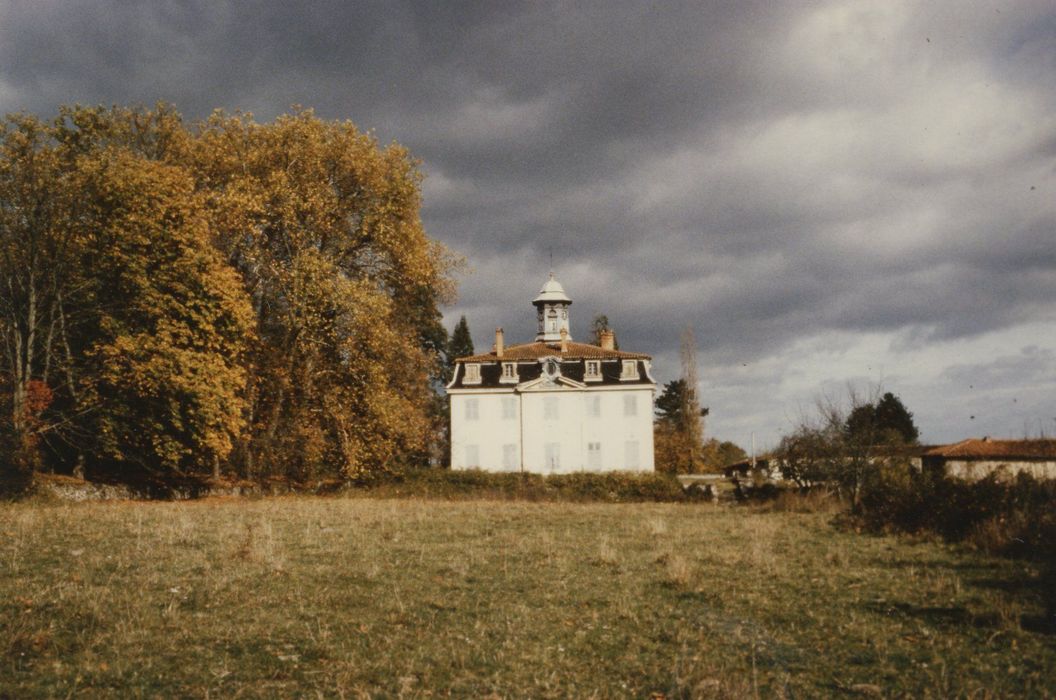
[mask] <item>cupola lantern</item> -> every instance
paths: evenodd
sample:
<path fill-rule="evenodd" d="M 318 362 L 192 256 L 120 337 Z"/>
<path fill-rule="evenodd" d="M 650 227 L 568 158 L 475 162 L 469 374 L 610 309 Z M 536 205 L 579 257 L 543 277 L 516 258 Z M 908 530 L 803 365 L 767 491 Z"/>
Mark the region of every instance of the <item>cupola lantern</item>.
<path fill-rule="evenodd" d="M 561 284 L 556 280 L 552 272 L 548 280 L 543 286 L 539 294 L 532 302 L 537 311 L 538 331 L 534 340 L 538 341 L 558 343 L 562 342 L 562 330 L 566 335 L 566 339 L 571 340 L 569 309 L 572 301 L 567 295 Z"/>

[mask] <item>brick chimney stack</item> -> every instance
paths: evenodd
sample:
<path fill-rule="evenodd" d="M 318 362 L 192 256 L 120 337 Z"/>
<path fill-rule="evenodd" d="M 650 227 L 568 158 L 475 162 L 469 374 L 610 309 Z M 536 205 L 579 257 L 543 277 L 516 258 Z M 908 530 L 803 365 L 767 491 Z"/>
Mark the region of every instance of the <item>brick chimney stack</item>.
<path fill-rule="evenodd" d="M 569 334 L 567 328 L 562 327 L 560 331 L 560 350 L 563 354 L 568 352 L 568 336 Z"/>
<path fill-rule="evenodd" d="M 606 329 L 602 331 L 600 337 L 601 343 L 600 345 L 603 350 L 615 350 L 615 334 L 613 330 Z"/>
<path fill-rule="evenodd" d="M 503 357 L 504 349 L 504 330 L 500 327 L 495 330 L 495 352 L 497 357 Z"/>

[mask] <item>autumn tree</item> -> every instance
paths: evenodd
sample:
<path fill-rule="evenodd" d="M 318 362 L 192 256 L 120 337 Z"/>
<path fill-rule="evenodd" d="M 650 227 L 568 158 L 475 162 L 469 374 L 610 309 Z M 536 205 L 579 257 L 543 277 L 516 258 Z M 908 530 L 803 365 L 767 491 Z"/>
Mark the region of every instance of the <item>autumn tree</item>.
<path fill-rule="evenodd" d="M 702 460 L 706 471 L 713 472 L 718 472 L 728 465 L 747 460 L 749 455 L 738 445 L 731 441 L 721 441 L 715 438 L 711 438 L 705 441 L 702 450 Z"/>
<path fill-rule="evenodd" d="M 698 376 L 697 374 L 696 343 L 692 328 L 687 326 L 683 331 L 680 342 L 680 357 L 682 369 L 682 378 L 685 383 L 685 391 L 683 396 L 682 417 L 681 429 L 686 435 L 690 449 L 689 458 L 693 464 L 697 464 L 700 459 L 704 433 L 703 419 L 708 413 L 707 409 L 702 408 L 697 397 Z"/>
<path fill-rule="evenodd" d="M 0 334 L 5 353 L 1 378 L 5 463 L 24 473 L 38 466 L 43 444 L 48 462 L 77 470 L 86 457 L 122 472 L 145 471 L 166 475 L 234 471 L 253 477 L 277 474 L 300 479 L 322 474 L 352 477 L 425 459 L 437 424 L 448 343 L 438 307 L 453 296 L 452 255 L 426 237 L 419 218 L 420 176 L 415 161 L 397 144 L 383 148 L 348 122 L 326 122 L 303 110 L 263 125 L 246 116 L 217 115 L 190 128 L 170 106 L 148 109 L 68 107 L 50 123 L 21 115 L 6 118 L 0 138 Z"/>
<path fill-rule="evenodd" d="M 18 465 L 32 447 L 33 467 L 42 462 L 82 473 L 86 456 L 96 464 L 107 463 L 124 478 L 134 471 L 168 475 L 216 469 L 241 431 L 242 396 L 245 383 L 242 348 L 250 331 L 247 300 L 238 280 L 213 247 L 196 181 L 185 167 L 157 161 L 164 136 L 186 141 L 186 134 L 170 112 L 148 113 L 120 109 L 64 108 L 57 119 L 47 123 L 25 116 L 8 117 L 2 139 L 2 273 L 8 284 L 0 298 L 5 317 L 2 331 L 10 351 L 5 396 L 11 403 L 9 462 Z"/>
<path fill-rule="evenodd" d="M 0 340 L 3 344 L 2 405 L 0 423 L 5 481 L 24 482 L 39 463 L 39 442 L 48 425 L 43 415 L 53 398 L 49 383 L 53 376 L 53 350 L 55 346 L 57 301 L 56 287 L 69 267 L 66 252 L 69 235 L 63 224 L 69 199 L 50 127 L 31 115 L 9 115 L 0 126 L 0 299 Z"/>
<path fill-rule="evenodd" d="M 683 333 L 680 344 L 680 353 L 682 364 L 682 377 L 667 383 L 656 402 L 657 419 L 654 425 L 654 440 L 657 463 L 665 470 L 677 473 L 694 473 L 705 467 L 705 459 L 702 421 L 709 411 L 701 407 L 696 395 L 697 377 L 695 340 L 691 329 L 687 328 Z"/>
<path fill-rule="evenodd" d="M 420 174 L 408 153 L 398 144 L 383 148 L 348 122 L 325 122 L 304 110 L 267 124 L 257 124 L 248 117 L 217 114 L 200 127 L 191 162 L 201 188 L 208 193 L 208 211 L 216 243 L 239 274 L 252 303 L 258 339 L 251 351 L 247 433 L 238 450 L 239 469 L 251 476 L 270 471 L 298 479 L 329 472 L 354 477 L 376 469 L 395 468 L 423 449 L 429 433 L 429 378 L 438 360 L 437 337 L 422 334 L 422 322 L 433 323 L 436 304 L 450 298 L 449 254 L 426 237 L 419 218 Z"/>
<path fill-rule="evenodd" d="M 114 462 L 128 477 L 131 470 L 165 477 L 216 472 L 242 434 L 246 381 L 244 361 L 253 327 L 249 301 L 237 276 L 211 244 L 208 226 L 192 174 L 181 168 L 145 159 L 124 149 L 105 148 L 89 157 L 79 157 L 75 182 L 80 206 L 76 226 L 80 247 L 79 263 L 93 272 L 79 296 L 86 310 L 79 320 L 74 345 L 83 349 L 83 423 L 92 436 L 96 457 Z"/>
<path fill-rule="evenodd" d="M 708 472 L 718 472 L 726 465 L 745 459 L 748 455 L 735 443 L 711 438 L 701 443 L 699 464 L 695 468 L 686 457 L 692 449 L 689 441 L 693 439 L 693 433 L 685 429 L 692 411 L 688 385 L 685 379 L 676 379 L 666 383 L 655 403 L 656 419 L 654 429 L 654 435 L 657 446 L 657 463 L 677 465 L 676 469 L 688 470 L 699 468 Z M 699 418 L 705 418 L 710 409 L 697 406 Z"/>

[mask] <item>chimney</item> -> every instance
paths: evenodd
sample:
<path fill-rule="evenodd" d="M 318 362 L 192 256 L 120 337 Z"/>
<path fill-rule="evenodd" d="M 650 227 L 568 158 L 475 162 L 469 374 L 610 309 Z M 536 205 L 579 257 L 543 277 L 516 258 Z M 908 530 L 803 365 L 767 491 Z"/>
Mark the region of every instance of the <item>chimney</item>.
<path fill-rule="evenodd" d="M 615 349 L 615 336 L 614 331 L 608 329 L 601 331 L 601 343 L 600 345 L 602 349 L 611 351 Z"/>
<path fill-rule="evenodd" d="M 495 352 L 497 357 L 503 357 L 504 349 L 504 334 L 503 329 L 500 327 L 495 330 Z"/>
<path fill-rule="evenodd" d="M 567 328 L 562 327 L 560 331 L 560 349 L 562 353 L 568 353 L 568 332 Z"/>

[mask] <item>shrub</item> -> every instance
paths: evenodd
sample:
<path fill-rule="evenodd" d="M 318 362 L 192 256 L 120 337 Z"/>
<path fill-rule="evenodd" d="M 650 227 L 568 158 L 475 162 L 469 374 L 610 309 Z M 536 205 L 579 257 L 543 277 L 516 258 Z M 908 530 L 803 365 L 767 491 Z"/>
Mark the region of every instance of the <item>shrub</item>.
<path fill-rule="evenodd" d="M 951 541 L 964 541 L 993 553 L 1056 558 L 1056 481 L 1037 481 L 1027 474 L 1020 474 L 1010 481 L 995 473 L 972 483 L 928 471 L 918 471 L 905 467 L 888 466 L 877 470 L 866 483 L 859 512 L 859 519 L 873 529 L 911 532 L 932 531 Z"/>
<path fill-rule="evenodd" d="M 828 489 L 822 488 L 801 489 L 783 488 L 778 492 L 776 496 L 762 505 L 761 509 L 765 511 L 799 513 L 835 513 L 843 510 L 844 505 L 838 497 Z"/>
<path fill-rule="evenodd" d="M 426 469 L 408 471 L 391 479 L 363 485 L 373 495 L 442 498 L 455 500 L 488 498 L 508 500 L 591 502 L 677 502 L 690 500 L 676 479 L 670 475 L 655 473 L 580 473 L 547 475 L 524 473 L 494 473 L 477 470 L 453 470 Z"/>

